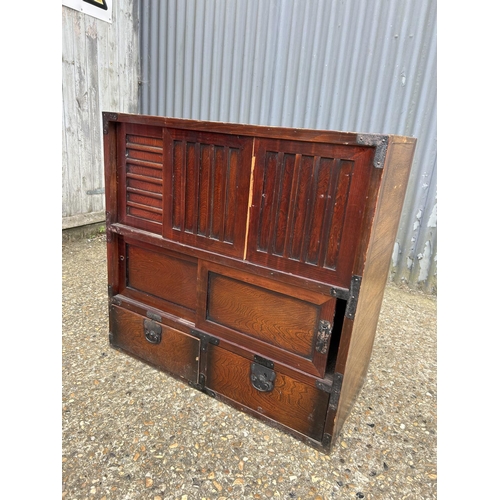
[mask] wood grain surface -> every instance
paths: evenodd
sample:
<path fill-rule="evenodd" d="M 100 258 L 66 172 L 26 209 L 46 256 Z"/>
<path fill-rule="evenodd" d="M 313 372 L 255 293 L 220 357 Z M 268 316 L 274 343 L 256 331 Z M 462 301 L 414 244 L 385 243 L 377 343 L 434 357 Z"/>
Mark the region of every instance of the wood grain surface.
<path fill-rule="evenodd" d="M 265 416 L 316 440 L 321 441 L 323 432 L 324 417 L 328 403 L 328 394 L 313 387 L 299 382 L 290 377 L 277 373 L 274 388 L 271 392 L 261 392 L 253 387 L 250 379 L 252 362 L 233 353 L 210 345 L 208 356 L 207 386 L 208 388 L 260 413 Z"/>
<path fill-rule="evenodd" d="M 192 382 L 198 383 L 198 367 L 200 351 L 200 343 L 198 339 L 165 325 L 161 325 L 162 331 L 162 338 L 160 344 L 153 344 L 147 341 L 144 332 L 144 323 L 145 317 L 128 310 L 115 306 L 110 306 L 111 339 L 112 344 L 162 370 L 172 373 Z"/>

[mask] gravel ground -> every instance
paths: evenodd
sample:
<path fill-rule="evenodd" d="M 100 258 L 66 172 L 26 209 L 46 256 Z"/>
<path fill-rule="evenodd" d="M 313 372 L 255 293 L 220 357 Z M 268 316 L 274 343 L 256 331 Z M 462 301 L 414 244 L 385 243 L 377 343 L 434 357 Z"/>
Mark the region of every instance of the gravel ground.
<path fill-rule="evenodd" d="M 386 290 L 371 362 L 366 382 L 331 455 L 325 455 L 247 415 L 241 413 L 138 361 L 110 348 L 108 344 L 106 251 L 104 237 L 63 242 L 62 367 L 62 496 L 65 500 L 200 499 L 377 499 L 437 499 L 436 447 L 437 443 L 436 344 L 436 298 L 389 285 Z"/>

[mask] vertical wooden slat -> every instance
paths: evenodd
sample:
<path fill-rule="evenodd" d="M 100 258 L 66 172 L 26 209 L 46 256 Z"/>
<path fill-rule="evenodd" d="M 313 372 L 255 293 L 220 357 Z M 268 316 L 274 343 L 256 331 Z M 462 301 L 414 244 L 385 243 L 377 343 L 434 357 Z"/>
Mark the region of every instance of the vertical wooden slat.
<path fill-rule="evenodd" d="M 313 157 L 301 155 L 298 174 L 297 192 L 293 220 L 293 230 L 291 235 L 290 250 L 290 258 L 299 261 L 301 258 L 301 253 L 307 210 L 308 205 L 310 201 L 309 194 L 311 187 L 312 177 Z"/>
<path fill-rule="evenodd" d="M 290 196 L 294 174 L 295 154 L 284 154 L 281 163 L 281 172 L 279 184 L 279 192 L 276 207 L 276 213 L 274 231 L 273 230 L 274 238 L 272 248 L 272 254 L 283 256 L 286 245 L 286 237 L 287 227 L 289 223 Z"/>
<path fill-rule="evenodd" d="M 186 175 L 185 186 L 185 220 L 184 227 L 185 231 L 192 233 L 195 232 L 195 228 L 196 196 L 196 167 L 195 144 L 191 142 L 186 142 L 186 167 L 185 171 Z"/>
<path fill-rule="evenodd" d="M 328 246 L 327 241 L 330 233 L 333 214 L 335 206 L 335 195 L 338 183 L 339 169 L 339 160 L 328 159 L 330 160 L 326 160 L 330 165 L 330 180 L 327 193 L 325 213 L 321 230 L 322 238 L 321 236 L 318 262 L 320 266 L 324 266 L 326 252 Z"/>
<path fill-rule="evenodd" d="M 317 163 L 315 187 L 316 191 L 313 200 L 311 224 L 308 224 L 309 240 L 305 256 L 305 261 L 309 264 L 318 265 L 319 260 L 320 242 L 323 236 L 322 231 L 324 223 L 327 201 L 327 196 L 332 172 L 328 167 L 326 159 L 317 156 Z"/>
<path fill-rule="evenodd" d="M 338 255 L 340 242 L 343 230 L 350 184 L 353 162 L 341 161 L 338 176 L 336 194 L 333 205 L 334 208 L 332 220 L 329 227 L 328 243 L 327 244 L 323 261 L 326 268 L 335 269 Z"/>
<path fill-rule="evenodd" d="M 291 249 L 293 238 L 292 239 L 295 218 L 295 214 L 297 207 L 297 200 L 298 180 L 302 158 L 302 154 L 296 154 L 294 158 L 293 175 L 289 197 L 289 201 L 287 213 L 285 236 L 285 242 L 283 256 L 287 259 L 291 254 Z"/>
<path fill-rule="evenodd" d="M 212 147 L 205 144 L 200 144 L 200 161 L 199 194 L 199 206 L 198 234 L 205 236 L 208 236 L 209 232 L 209 227 L 210 221 L 209 217 L 210 197 L 211 158 L 211 153 Z"/>
<path fill-rule="evenodd" d="M 226 193 L 224 234 L 223 241 L 231 243 L 234 241 L 234 234 L 236 219 L 236 214 L 237 200 L 236 196 L 237 190 L 237 181 L 238 167 L 240 159 L 240 150 L 233 148 L 229 148 L 228 169 L 226 189 Z"/>
<path fill-rule="evenodd" d="M 306 230 L 302 241 L 301 252 L 301 256 L 300 258 L 301 262 L 307 262 L 307 258 L 309 249 L 309 244 L 311 236 L 310 228 L 313 221 L 314 208 L 313 205 L 316 198 L 319 163 L 320 158 L 314 155 L 312 174 L 312 181 L 310 185 L 307 198 L 308 200 L 305 221 L 305 228 Z"/>
<path fill-rule="evenodd" d="M 172 203 L 171 207 L 172 219 L 172 227 L 178 230 L 184 231 L 184 219 L 185 197 L 185 141 L 174 141 L 173 148 L 172 194 Z"/>
<path fill-rule="evenodd" d="M 268 252 L 270 248 L 271 227 L 271 214 L 272 212 L 275 194 L 275 180 L 277 175 L 278 161 L 278 154 L 273 152 L 265 152 L 264 162 L 265 162 L 263 185 L 261 205 L 259 225 L 258 246 L 259 251 Z"/>
<path fill-rule="evenodd" d="M 226 193 L 226 188 L 228 164 L 228 146 L 215 146 L 214 171 L 214 184 L 212 194 L 213 211 L 212 216 L 212 226 L 211 237 L 222 242 L 224 238 L 224 223 L 225 215 Z"/>

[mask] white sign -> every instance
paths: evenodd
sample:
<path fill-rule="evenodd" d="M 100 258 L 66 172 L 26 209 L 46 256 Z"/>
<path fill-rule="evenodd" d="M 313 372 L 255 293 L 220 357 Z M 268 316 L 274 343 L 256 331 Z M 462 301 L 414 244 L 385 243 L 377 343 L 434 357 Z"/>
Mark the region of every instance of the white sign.
<path fill-rule="evenodd" d="M 111 23 L 112 21 L 112 0 L 62 0 L 62 4 L 68 7 L 79 11 L 102 20 Z"/>

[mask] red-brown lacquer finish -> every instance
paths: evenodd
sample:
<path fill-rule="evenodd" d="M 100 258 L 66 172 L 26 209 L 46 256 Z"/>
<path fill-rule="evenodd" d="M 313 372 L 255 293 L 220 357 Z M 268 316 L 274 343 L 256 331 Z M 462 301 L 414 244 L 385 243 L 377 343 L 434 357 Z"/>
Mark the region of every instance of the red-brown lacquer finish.
<path fill-rule="evenodd" d="M 322 451 L 330 451 L 363 383 L 369 360 L 416 140 L 404 137 L 243 125 L 104 112 L 104 132 L 110 345 L 186 382 L 209 395 L 261 419 Z"/>

